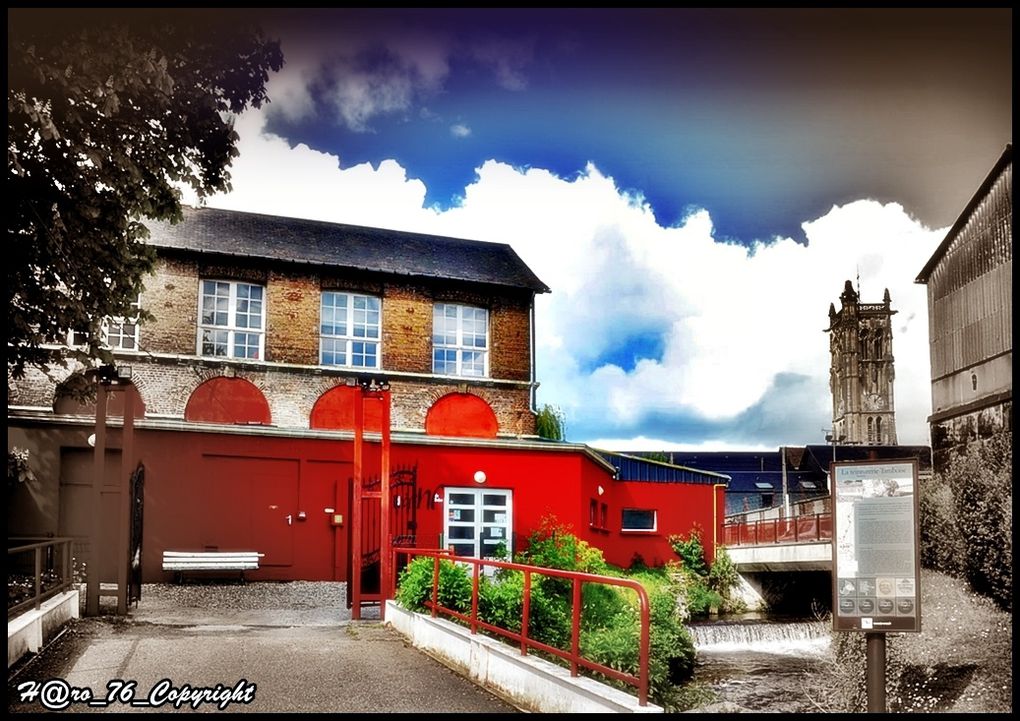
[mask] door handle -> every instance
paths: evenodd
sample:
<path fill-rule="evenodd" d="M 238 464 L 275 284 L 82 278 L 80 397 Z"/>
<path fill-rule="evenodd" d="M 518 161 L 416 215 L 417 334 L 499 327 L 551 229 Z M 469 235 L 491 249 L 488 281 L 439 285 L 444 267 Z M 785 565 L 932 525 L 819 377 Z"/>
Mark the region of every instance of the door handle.
<path fill-rule="evenodd" d="M 292 525 L 293 519 L 293 518 L 292 514 L 288 514 L 286 517 L 288 525 Z"/>

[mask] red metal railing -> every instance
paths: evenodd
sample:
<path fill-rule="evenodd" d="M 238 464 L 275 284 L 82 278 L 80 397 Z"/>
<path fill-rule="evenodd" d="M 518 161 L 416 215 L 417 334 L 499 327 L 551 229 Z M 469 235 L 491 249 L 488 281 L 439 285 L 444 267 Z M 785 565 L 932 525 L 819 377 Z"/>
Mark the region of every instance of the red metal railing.
<path fill-rule="evenodd" d="M 509 562 L 452 555 L 445 549 L 395 548 L 393 568 L 397 568 L 396 562 L 397 556 L 421 556 L 434 558 L 432 597 L 425 605 L 434 617 L 443 614 L 467 623 L 473 635 L 480 628 L 512 640 L 520 645 L 521 655 L 527 655 L 529 649 L 541 650 L 569 662 L 571 675 L 576 677 L 581 667 L 586 668 L 637 687 L 639 705 L 647 706 L 649 684 L 650 608 L 647 592 L 641 584 L 632 580 L 527 565 Z M 636 676 L 608 667 L 580 656 L 581 591 L 583 583 L 597 583 L 627 588 L 636 591 L 640 606 L 639 671 Z M 533 574 L 566 579 L 572 581 L 571 646 L 569 652 L 538 641 L 529 637 L 529 626 L 532 578 Z M 481 620 L 478 616 L 479 584 L 480 574 L 483 567 L 499 568 L 522 571 L 524 584 L 522 603 L 521 632 L 517 633 Z M 471 611 L 469 615 L 440 605 L 438 600 L 440 560 L 451 560 L 472 565 L 473 571 Z"/>
<path fill-rule="evenodd" d="M 749 521 L 729 521 L 724 524 L 723 544 L 727 546 L 799 543 L 832 540 L 832 517 L 830 512 L 788 517 Z"/>
<path fill-rule="evenodd" d="M 71 544 L 77 539 L 67 538 L 51 538 L 36 542 L 8 548 L 8 574 L 9 598 L 12 594 L 11 585 L 18 578 L 32 578 L 32 596 L 22 601 L 9 606 L 8 612 L 9 619 L 29 608 L 38 609 L 43 601 L 72 587 L 73 578 Z M 34 539 L 9 539 L 9 542 L 21 540 L 29 541 Z M 30 553 L 32 557 L 30 564 L 26 558 Z"/>

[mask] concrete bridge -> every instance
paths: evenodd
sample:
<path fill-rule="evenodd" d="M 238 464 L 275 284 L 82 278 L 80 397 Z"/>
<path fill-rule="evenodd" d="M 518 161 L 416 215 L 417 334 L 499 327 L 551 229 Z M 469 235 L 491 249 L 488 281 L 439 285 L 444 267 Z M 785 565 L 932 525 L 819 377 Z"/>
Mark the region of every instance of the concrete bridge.
<path fill-rule="evenodd" d="M 831 571 L 831 557 L 832 519 L 829 496 L 794 504 L 788 509 L 774 508 L 738 514 L 728 517 L 724 527 L 723 543 L 739 572 Z"/>

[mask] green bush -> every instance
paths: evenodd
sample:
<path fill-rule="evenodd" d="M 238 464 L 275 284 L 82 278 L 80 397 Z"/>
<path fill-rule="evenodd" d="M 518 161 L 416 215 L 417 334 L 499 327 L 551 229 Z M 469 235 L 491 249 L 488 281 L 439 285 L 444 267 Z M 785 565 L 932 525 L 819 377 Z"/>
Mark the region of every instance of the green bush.
<path fill-rule="evenodd" d="M 716 551 L 715 557 L 710 568 L 708 578 L 708 588 L 719 595 L 721 599 L 720 612 L 727 613 L 738 613 L 746 610 L 746 605 L 743 600 L 734 596 L 733 591 L 739 586 L 740 580 L 739 574 L 725 547 L 719 546 Z"/>
<path fill-rule="evenodd" d="M 396 600 L 407 609 L 417 611 L 427 610 L 426 601 L 431 600 L 433 584 L 434 560 L 429 557 L 417 557 L 400 573 Z M 472 581 L 463 565 L 447 560 L 440 560 L 438 599 L 440 605 L 462 613 L 471 611 Z"/>
<path fill-rule="evenodd" d="M 559 649 L 567 649 L 570 645 L 572 620 L 571 621 L 570 599 L 549 591 L 538 575 L 533 575 L 529 616 L 528 637 Z M 514 632 L 520 632 L 523 618 L 523 599 L 524 577 L 521 571 L 509 571 L 490 579 L 486 578 L 480 579 L 479 596 L 479 616 L 482 620 Z"/>
<path fill-rule="evenodd" d="M 919 509 L 920 560 L 923 567 L 937 570 L 959 577 L 963 574 L 965 541 L 957 524 L 956 504 L 953 493 L 946 479 L 939 473 L 920 485 Z"/>
<path fill-rule="evenodd" d="M 973 445 L 968 453 L 954 458 L 946 475 L 955 500 L 957 525 L 964 540 L 963 570 L 967 581 L 976 592 L 989 596 L 1005 610 L 1011 610 L 1012 592 L 1012 450 L 1008 440 L 1001 437 L 981 445 Z"/>
<path fill-rule="evenodd" d="M 649 589 L 650 618 L 649 686 L 651 698 L 666 707 L 673 705 L 678 684 L 692 677 L 696 653 L 693 641 L 680 616 L 675 591 L 667 585 Z M 639 638 L 640 626 L 637 604 L 616 614 L 604 629 L 582 632 L 581 644 L 582 652 L 587 658 L 611 668 L 635 675 L 639 674 Z"/>
<path fill-rule="evenodd" d="M 698 576 L 707 577 L 709 573 L 705 560 L 704 548 L 701 539 L 701 528 L 695 525 L 687 538 L 676 534 L 668 536 L 668 540 L 675 553 L 680 557 L 685 569 Z"/>

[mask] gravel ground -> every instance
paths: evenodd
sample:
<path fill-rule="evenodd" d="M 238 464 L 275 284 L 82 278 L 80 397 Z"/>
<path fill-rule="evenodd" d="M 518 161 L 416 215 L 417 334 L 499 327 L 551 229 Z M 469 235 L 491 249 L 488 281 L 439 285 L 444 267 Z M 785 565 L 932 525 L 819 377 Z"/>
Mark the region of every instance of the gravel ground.
<path fill-rule="evenodd" d="M 243 624 L 261 626 L 343 625 L 351 620 L 351 613 L 346 604 L 346 584 L 342 582 L 291 581 L 283 582 L 152 584 L 143 584 L 140 603 L 130 613 L 133 620 L 163 625 L 188 625 Z M 378 619 L 378 607 L 364 607 L 361 616 L 366 620 Z"/>

